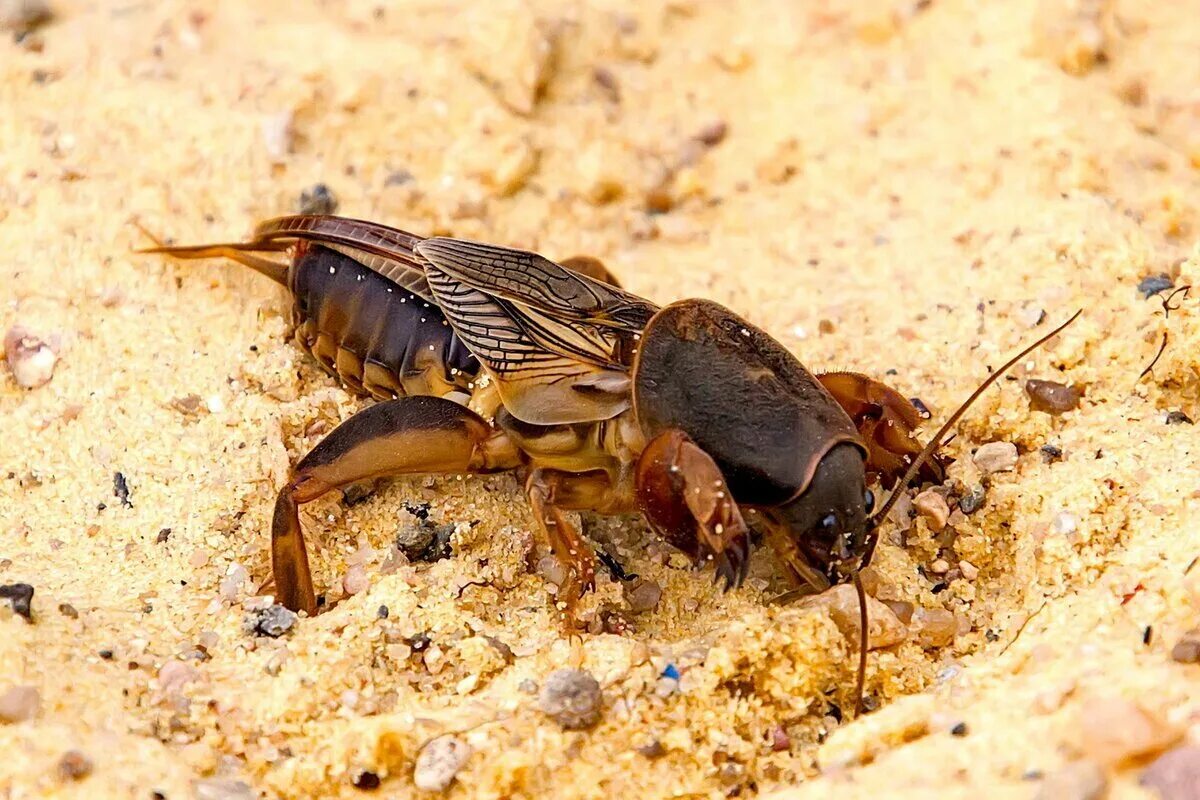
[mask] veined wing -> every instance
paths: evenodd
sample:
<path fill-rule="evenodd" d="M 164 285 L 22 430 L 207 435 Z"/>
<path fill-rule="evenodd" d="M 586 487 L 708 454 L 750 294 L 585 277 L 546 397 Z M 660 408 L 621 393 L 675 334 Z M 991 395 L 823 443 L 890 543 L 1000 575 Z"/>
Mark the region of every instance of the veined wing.
<path fill-rule="evenodd" d="M 435 302 L 425 277 L 422 263 L 414 250 L 422 238 L 402 230 L 363 220 L 324 215 L 295 215 L 271 219 L 259 224 L 254 231 L 254 242 L 267 242 L 300 239 L 313 242 L 342 254 L 387 278 L 401 287 L 431 302 Z"/>

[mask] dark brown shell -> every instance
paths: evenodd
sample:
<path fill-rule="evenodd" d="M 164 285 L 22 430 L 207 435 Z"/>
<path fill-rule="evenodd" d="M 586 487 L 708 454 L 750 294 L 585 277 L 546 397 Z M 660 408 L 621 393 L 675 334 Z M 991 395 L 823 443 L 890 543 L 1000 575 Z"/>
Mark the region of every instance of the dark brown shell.
<path fill-rule="evenodd" d="M 750 505 L 773 506 L 784 502 L 806 490 L 822 457 L 838 442 L 850 442 L 866 450 L 851 420 L 814 376 L 780 343 L 719 304 L 702 300 L 684 300 L 666 307 L 653 317 L 643 334 L 635 364 L 633 395 L 637 418 L 648 439 L 670 428 L 681 428 L 718 463 L 737 501 Z"/>

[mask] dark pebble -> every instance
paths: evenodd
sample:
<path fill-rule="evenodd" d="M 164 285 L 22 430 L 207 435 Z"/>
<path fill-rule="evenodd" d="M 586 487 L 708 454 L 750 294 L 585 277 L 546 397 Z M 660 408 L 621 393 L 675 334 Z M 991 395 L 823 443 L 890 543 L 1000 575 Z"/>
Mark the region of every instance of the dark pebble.
<path fill-rule="evenodd" d="M 927 420 L 931 419 L 932 415 L 930 410 L 924 402 L 918 397 L 913 397 L 909 400 L 916 410 L 921 419 Z"/>
<path fill-rule="evenodd" d="M 414 504 L 405 502 L 404 507 L 405 511 L 411 515 L 421 520 L 428 519 L 431 506 L 429 503 Z"/>
<path fill-rule="evenodd" d="M 379 788 L 381 781 L 379 777 L 376 773 L 365 770 L 355 772 L 352 776 L 351 782 L 354 787 L 363 790 L 373 790 Z"/>
<path fill-rule="evenodd" d="M 380 605 L 377 610 L 377 618 L 382 619 L 388 619 L 390 612 L 388 606 L 384 605 Z"/>
<path fill-rule="evenodd" d="M 430 636 L 426 631 L 415 635 L 407 639 L 406 642 L 413 652 L 422 652 L 428 648 L 432 641 Z"/>
<path fill-rule="evenodd" d="M 1045 463 L 1052 463 L 1061 460 L 1064 452 L 1058 446 L 1047 444 L 1040 447 L 1040 452 Z"/>
<path fill-rule="evenodd" d="M 655 739 L 649 743 L 635 748 L 639 754 L 648 759 L 653 760 L 660 758 L 665 755 L 667 751 L 659 740 Z"/>
<path fill-rule="evenodd" d="M 334 214 L 338 207 L 338 201 L 335 195 L 325 183 L 318 183 L 308 189 L 304 190 L 301 194 L 298 206 L 299 214 Z"/>
<path fill-rule="evenodd" d="M 156 539 L 156 543 L 160 543 L 159 544 L 167 542 L 172 532 L 172 528 L 162 528 L 158 533 Z"/>
<path fill-rule="evenodd" d="M 1181 663 L 1195 663 L 1200 662 L 1200 628 L 1194 628 L 1184 634 L 1172 649 L 1171 656 L 1174 661 Z"/>
<path fill-rule="evenodd" d="M 248 624 L 253 633 L 273 638 L 277 638 L 288 632 L 295 624 L 298 618 L 295 613 L 279 604 L 274 604 L 249 617 Z"/>
<path fill-rule="evenodd" d="M 0 585 L 0 598 L 9 600 L 13 612 L 23 617 L 28 621 L 32 622 L 31 604 L 34 593 L 34 589 L 31 585 L 24 583 Z"/>
<path fill-rule="evenodd" d="M 704 145 L 711 147 L 718 145 L 725 139 L 728 133 L 728 124 L 723 120 L 716 120 L 703 128 L 697 133 L 695 138 Z"/>
<path fill-rule="evenodd" d="M 87 756 L 78 750 L 69 750 L 61 757 L 58 763 L 58 773 L 64 781 L 78 781 L 88 776 L 93 770 L 93 764 Z"/>
<path fill-rule="evenodd" d="M 1029 398 L 1032 409 L 1052 414 L 1060 414 L 1077 408 L 1081 398 L 1081 394 L 1078 388 L 1053 381 L 1030 379 L 1025 383 L 1025 390 Z"/>
<path fill-rule="evenodd" d="M 372 482 L 359 482 L 351 485 L 344 490 L 342 494 L 343 498 L 343 504 L 348 507 L 352 507 L 361 504 L 371 497 L 375 493 L 376 485 Z"/>
<path fill-rule="evenodd" d="M 1168 413 L 1165 422 L 1168 425 L 1186 424 L 1190 425 L 1194 424 L 1192 419 L 1184 412 L 1176 410 Z"/>
<path fill-rule="evenodd" d="M 395 543 L 397 549 L 407 557 L 410 562 L 432 563 L 452 556 L 451 538 L 455 526 L 451 524 L 437 525 L 424 518 L 418 518 L 418 522 L 403 527 L 396 536 Z"/>
<path fill-rule="evenodd" d="M 1143 298 L 1148 298 L 1156 294 L 1172 288 L 1174 284 L 1171 278 L 1164 273 L 1147 276 L 1140 280 L 1137 286 L 1138 292 L 1142 294 Z"/>
<path fill-rule="evenodd" d="M 79 615 L 76 609 L 71 605 L 67 603 L 61 603 L 58 607 L 59 612 L 64 616 L 74 619 L 77 619 Z"/>
<path fill-rule="evenodd" d="M 966 736 L 968 733 L 968 725 L 964 722 L 959 722 L 951 728 L 950 732 L 953 736 L 960 737 Z"/>
<path fill-rule="evenodd" d="M 980 484 L 974 484 L 959 500 L 958 508 L 965 514 L 969 515 L 974 513 L 984 506 L 986 500 L 987 492 L 985 487 Z"/>
<path fill-rule="evenodd" d="M 1139 780 L 1140 785 L 1154 790 L 1161 800 L 1192 800 L 1200 796 L 1200 747 L 1192 745 L 1182 745 L 1171 750 L 1160 756 L 1145 769 Z"/>
<path fill-rule="evenodd" d="M 598 722 L 601 712 L 602 692 L 599 682 L 587 671 L 571 669 L 559 669 L 549 675 L 540 692 L 538 703 L 541 710 L 556 721 L 565 730 L 582 730 L 590 728 Z"/>
<path fill-rule="evenodd" d="M 102 649 L 97 652 L 98 656 L 104 660 L 112 660 L 114 657 L 114 652 L 109 649 Z"/>
<path fill-rule="evenodd" d="M 1148 646 L 1152 643 L 1153 639 L 1153 626 L 1147 625 L 1143 632 L 1142 640 L 1144 645 Z"/>
<path fill-rule="evenodd" d="M 131 508 L 132 504 L 130 500 L 130 490 L 126 478 L 120 471 L 114 473 L 113 478 L 114 494 L 120 501 L 124 507 Z"/>

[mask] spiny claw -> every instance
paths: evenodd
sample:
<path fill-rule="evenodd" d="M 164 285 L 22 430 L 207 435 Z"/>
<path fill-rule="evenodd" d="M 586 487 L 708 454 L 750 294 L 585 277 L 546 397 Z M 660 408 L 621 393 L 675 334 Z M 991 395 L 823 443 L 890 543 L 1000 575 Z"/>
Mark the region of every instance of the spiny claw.
<path fill-rule="evenodd" d="M 717 555 L 715 559 L 715 567 L 714 582 L 721 578 L 725 580 L 724 592 L 742 586 L 747 576 L 749 565 L 748 541 L 747 537 L 739 537 L 728 544 L 723 552 Z"/>

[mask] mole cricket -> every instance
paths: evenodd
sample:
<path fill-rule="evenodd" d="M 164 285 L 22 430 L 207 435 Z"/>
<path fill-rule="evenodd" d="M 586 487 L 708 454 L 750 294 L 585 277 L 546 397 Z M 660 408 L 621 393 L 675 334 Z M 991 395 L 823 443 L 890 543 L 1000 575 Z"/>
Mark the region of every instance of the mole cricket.
<path fill-rule="evenodd" d="M 860 606 L 858 694 L 860 712 L 869 629 L 860 572 L 871 561 L 880 521 L 917 473 L 940 483 L 944 468 L 935 451 L 970 404 L 1009 368 L 1076 320 L 1079 312 L 989 375 L 923 448 L 913 435 L 922 418 L 908 400 L 883 383 L 850 371 L 813 374 L 771 336 L 713 301 L 686 299 L 661 307 L 622 289 L 600 262 L 583 256 L 557 263 L 530 252 L 454 238 L 425 238 L 373 222 L 323 215 L 297 215 L 262 222 L 248 242 L 147 248 L 181 259 L 228 257 L 284 285 L 291 293 L 295 341 L 350 391 L 380 400 L 340 424 L 295 465 L 275 504 L 271 535 L 272 568 L 278 601 L 293 610 L 316 614 L 317 603 L 297 506 L 359 481 L 397 475 L 515 471 L 522 479 L 539 535 L 565 569 L 557 605 L 571 626 L 579 598 L 595 585 L 593 549 L 562 512 L 641 513 L 656 533 L 701 564 L 710 561 L 727 589 L 741 585 L 747 573 L 753 523 L 796 584 L 819 592 L 838 582 L 853 581 Z M 867 478 L 875 476 L 892 495 L 878 510 Z"/>

